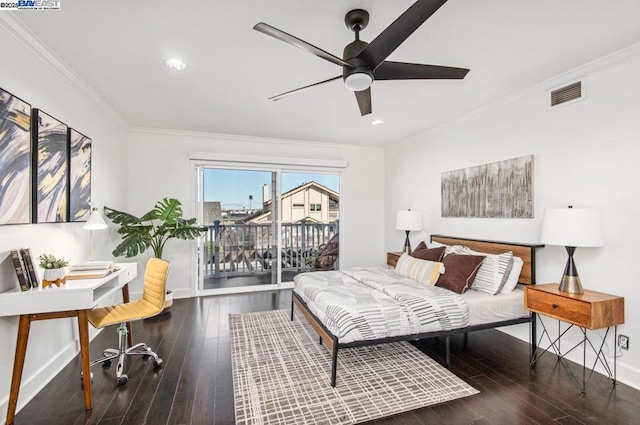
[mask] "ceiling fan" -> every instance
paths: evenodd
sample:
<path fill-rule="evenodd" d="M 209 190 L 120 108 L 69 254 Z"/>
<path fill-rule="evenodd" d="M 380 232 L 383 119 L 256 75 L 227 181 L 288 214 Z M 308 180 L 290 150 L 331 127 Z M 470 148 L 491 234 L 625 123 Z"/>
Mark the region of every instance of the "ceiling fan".
<path fill-rule="evenodd" d="M 342 67 L 344 71 L 341 75 L 268 98 L 274 101 L 341 78 L 349 90 L 354 91 L 362 117 L 371 113 L 371 85 L 374 80 L 444 79 L 463 79 L 470 69 L 431 65 L 385 61 L 384 60 L 448 0 L 418 0 L 372 41 L 368 43 L 360 40 L 359 33 L 366 28 L 369 21 L 369 13 L 361 9 L 350 10 L 345 17 L 346 27 L 355 32 L 355 40 L 345 46 L 342 59 L 296 37 L 262 22 L 257 24 L 253 28 L 258 31 L 285 42 Z"/>

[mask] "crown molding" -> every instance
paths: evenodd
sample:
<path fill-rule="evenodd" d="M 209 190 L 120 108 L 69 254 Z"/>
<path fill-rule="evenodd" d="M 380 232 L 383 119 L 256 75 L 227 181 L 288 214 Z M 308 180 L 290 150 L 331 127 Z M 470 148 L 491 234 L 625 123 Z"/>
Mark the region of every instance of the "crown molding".
<path fill-rule="evenodd" d="M 505 97 L 452 119 L 444 123 L 435 126 L 417 134 L 397 142 L 387 145 L 386 148 L 403 145 L 411 142 L 419 138 L 440 132 L 448 128 L 452 128 L 473 120 L 484 113 L 516 101 L 526 96 L 541 92 L 546 92 L 549 88 L 556 87 L 565 83 L 597 74 L 606 70 L 626 64 L 640 58 L 640 42 L 639 42 L 567 71 L 532 85 Z"/>
<path fill-rule="evenodd" d="M 130 125 L 125 119 L 78 74 L 69 66 L 59 58 L 55 54 L 45 43 L 11 12 L 4 12 L 0 14 L 0 27 L 4 28 L 7 32 L 23 45 L 36 57 L 65 80 L 81 94 L 106 112 L 120 124 L 124 129 L 129 129 Z"/>
<path fill-rule="evenodd" d="M 268 143 L 272 144 L 311 147 L 317 148 L 321 146 L 328 148 L 374 151 L 383 151 L 385 147 L 375 146 L 366 146 L 351 144 L 340 144 L 328 142 L 271 138 L 258 136 L 235 135 L 231 134 L 205 132 L 144 127 L 132 127 L 128 130 L 130 134 L 144 134 L 172 136 L 207 139 L 213 139 L 226 142 L 249 142 Z"/>

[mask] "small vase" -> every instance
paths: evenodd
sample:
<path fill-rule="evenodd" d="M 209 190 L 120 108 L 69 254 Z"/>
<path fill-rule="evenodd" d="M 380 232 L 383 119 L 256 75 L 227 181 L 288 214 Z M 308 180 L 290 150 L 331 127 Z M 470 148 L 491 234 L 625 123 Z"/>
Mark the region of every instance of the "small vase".
<path fill-rule="evenodd" d="M 66 272 L 65 268 L 58 268 L 56 269 L 45 269 L 43 275 L 42 287 L 45 288 L 53 284 L 57 286 L 62 285 L 66 283 Z"/>

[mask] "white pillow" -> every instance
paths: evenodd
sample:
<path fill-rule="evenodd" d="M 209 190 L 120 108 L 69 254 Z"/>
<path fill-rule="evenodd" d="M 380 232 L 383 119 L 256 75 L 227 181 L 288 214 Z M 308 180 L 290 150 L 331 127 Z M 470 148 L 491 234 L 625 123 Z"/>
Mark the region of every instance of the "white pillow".
<path fill-rule="evenodd" d="M 510 251 L 502 254 L 491 254 L 474 251 L 467 247 L 463 247 L 462 255 L 483 255 L 485 257 L 472 285 L 474 290 L 492 295 L 498 294 L 506 282 L 513 265 L 513 252 Z"/>
<path fill-rule="evenodd" d="M 415 258 L 405 253 L 398 260 L 395 268 L 395 272 L 400 275 L 425 284 L 434 285 L 440 276 L 445 270 L 444 266 L 441 262 L 436 262 Z"/>
<path fill-rule="evenodd" d="M 429 249 L 441 247 L 446 247 L 445 251 L 444 256 L 451 254 L 461 254 L 464 248 L 466 248 L 465 246 L 459 245 L 448 245 L 437 242 L 431 242 L 426 245 Z"/>
<path fill-rule="evenodd" d="M 519 257 L 513 257 L 513 266 L 509 275 L 506 282 L 500 292 L 501 293 L 508 293 L 512 292 L 515 288 L 519 280 L 520 274 L 522 270 L 524 264 L 523 260 Z"/>

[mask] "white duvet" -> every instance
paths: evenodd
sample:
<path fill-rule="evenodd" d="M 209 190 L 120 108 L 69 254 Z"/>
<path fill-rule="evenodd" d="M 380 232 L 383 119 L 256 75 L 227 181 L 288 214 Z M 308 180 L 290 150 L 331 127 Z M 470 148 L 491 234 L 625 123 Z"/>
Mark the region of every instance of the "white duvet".
<path fill-rule="evenodd" d="M 327 328 L 342 343 L 449 330 L 469 326 L 469 313 L 467 304 L 461 296 L 443 288 L 423 284 L 398 275 L 392 269 L 374 268 L 351 268 L 335 271 L 304 273 L 296 276 L 294 280 L 294 290 L 308 306 L 310 310 Z"/>

